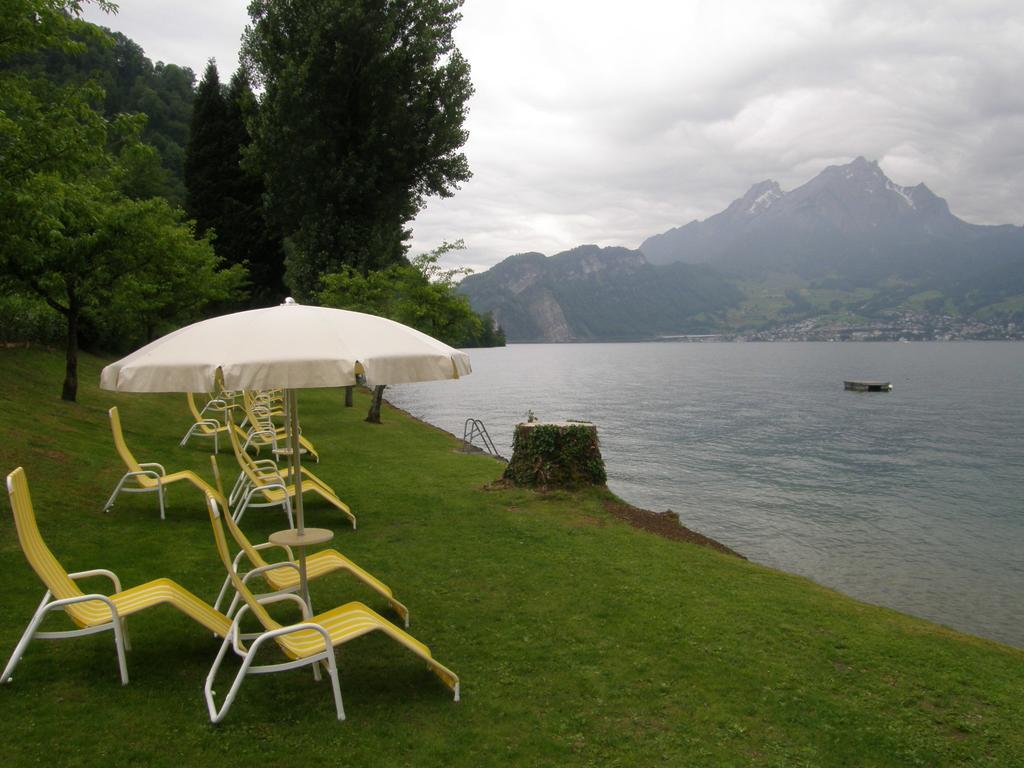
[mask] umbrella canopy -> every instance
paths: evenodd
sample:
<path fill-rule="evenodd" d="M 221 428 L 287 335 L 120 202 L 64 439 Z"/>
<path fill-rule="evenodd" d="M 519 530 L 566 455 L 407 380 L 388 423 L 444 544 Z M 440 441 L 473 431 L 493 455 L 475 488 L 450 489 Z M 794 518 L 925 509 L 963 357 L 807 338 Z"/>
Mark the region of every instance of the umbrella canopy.
<path fill-rule="evenodd" d="M 284 388 L 286 392 L 288 446 L 297 446 L 298 418 L 295 389 L 356 385 L 358 373 L 370 384 L 393 384 L 458 378 L 471 372 L 468 355 L 412 328 L 384 318 L 351 311 L 300 305 L 289 299 L 279 306 L 224 315 L 189 325 L 156 340 L 102 370 L 100 384 L 103 389 L 126 392 L 188 392 L 211 391 L 218 385 L 218 371 L 226 390 Z M 305 534 L 300 450 L 291 450 L 289 458 L 293 468 L 298 539 L 300 580 L 303 599 L 309 603 L 303 538 Z"/>
<path fill-rule="evenodd" d="M 468 355 L 407 326 L 381 317 L 344 310 L 300 305 L 289 300 L 283 305 L 219 316 L 187 326 L 154 341 L 102 370 L 101 388 L 125 392 L 195 392 L 213 390 L 219 368 L 225 390 L 286 388 L 290 389 L 355 385 L 357 372 L 363 374 L 368 384 L 394 384 L 458 378 L 471 372 Z"/>

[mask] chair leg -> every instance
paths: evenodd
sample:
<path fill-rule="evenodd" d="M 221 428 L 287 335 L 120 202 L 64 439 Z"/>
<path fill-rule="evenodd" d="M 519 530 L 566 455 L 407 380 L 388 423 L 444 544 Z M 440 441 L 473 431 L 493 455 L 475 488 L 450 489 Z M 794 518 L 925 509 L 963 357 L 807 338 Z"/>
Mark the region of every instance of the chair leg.
<path fill-rule="evenodd" d="M 225 616 L 230 619 L 233 616 L 241 601 L 241 596 L 236 592 L 228 608 L 225 613 Z"/>
<path fill-rule="evenodd" d="M 228 499 L 229 507 L 236 505 L 239 500 L 247 493 L 249 488 L 247 478 L 244 472 L 241 472 L 236 480 Z"/>
<path fill-rule="evenodd" d="M 213 606 L 215 610 L 220 610 L 220 605 L 222 601 L 226 596 L 228 590 L 231 584 L 231 578 L 229 574 L 225 578 L 224 582 Z"/>
<path fill-rule="evenodd" d="M 286 494 L 284 498 L 283 502 L 288 520 L 289 528 L 295 528 L 293 517 L 292 508 L 290 497 Z"/>
<path fill-rule="evenodd" d="M 192 425 L 187 431 L 182 439 L 179 443 L 179 447 L 184 447 L 187 443 L 189 439 L 192 435 L 195 429 L 195 425 Z"/>
<path fill-rule="evenodd" d="M 241 503 L 237 506 L 235 511 L 232 516 L 236 523 L 240 521 L 250 502 L 254 489 L 251 489 L 250 492 L 246 493 Z"/>
<path fill-rule="evenodd" d="M 113 621 L 113 628 L 118 659 L 119 668 L 122 685 L 127 685 L 129 681 L 126 662 L 125 649 L 125 640 L 122 622 L 115 617 Z"/>
<path fill-rule="evenodd" d="M 328 673 L 331 681 L 337 716 L 338 721 L 346 720 L 342 699 L 336 660 L 334 651 L 328 653 L 327 661 Z"/>
<path fill-rule="evenodd" d="M 163 483 L 158 478 L 157 483 L 157 490 L 159 499 L 160 515 L 161 520 L 165 520 L 165 492 Z"/>
<path fill-rule="evenodd" d="M 126 651 L 131 651 L 132 647 L 129 635 L 127 629 L 127 618 L 121 620 L 121 627 L 122 635 L 124 643 L 124 647 Z"/>
<path fill-rule="evenodd" d="M 44 608 L 48 601 L 49 593 L 48 593 L 33 616 L 16 646 L 0 678 L 0 683 L 10 682 L 15 668 L 21 659 L 27 647 L 46 614 Z"/>
<path fill-rule="evenodd" d="M 108 499 L 104 507 L 104 512 L 109 511 L 112 507 L 117 496 L 120 492 L 127 478 L 127 474 L 120 479 L 111 495 Z"/>
<path fill-rule="evenodd" d="M 233 628 L 224 639 L 219 651 L 205 681 L 204 691 L 211 723 L 219 723 L 225 716 L 232 703 L 244 673 L 240 671 L 220 709 L 217 708 L 214 698 L 215 692 L 212 688 L 214 680 L 227 651 L 233 640 L 232 634 L 236 630 Z"/>

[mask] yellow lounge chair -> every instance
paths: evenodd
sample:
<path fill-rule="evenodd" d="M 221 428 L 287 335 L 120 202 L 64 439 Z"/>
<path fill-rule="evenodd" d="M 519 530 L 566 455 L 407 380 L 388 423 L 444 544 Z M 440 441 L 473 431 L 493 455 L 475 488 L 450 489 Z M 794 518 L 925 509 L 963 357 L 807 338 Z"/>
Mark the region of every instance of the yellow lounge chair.
<path fill-rule="evenodd" d="M 17 645 L 0 679 L 0 683 L 8 682 L 32 638 L 57 639 L 83 636 L 113 629 L 122 684 L 129 683 L 124 650 L 131 648 L 125 629 L 125 621 L 128 616 L 150 607 L 165 604 L 172 606 L 221 637 L 226 637 L 232 629 L 230 619 L 172 580 L 161 578 L 123 591 L 116 574 L 103 568 L 68 574 L 50 550 L 39 532 L 24 471 L 20 466 L 7 476 L 7 485 L 20 544 L 28 562 L 48 589 Z M 47 632 L 38 631 L 40 625 L 49 613 L 63 610 L 79 629 Z M 113 594 L 83 593 L 74 581 L 91 576 L 104 576 L 110 580 L 114 590 Z"/>
<path fill-rule="evenodd" d="M 261 473 L 279 474 L 283 480 L 290 482 L 292 471 L 291 467 L 280 468 L 277 461 L 268 458 L 264 459 L 254 458 L 247 453 L 244 441 L 248 439 L 248 434 L 232 422 L 228 423 L 242 448 L 241 455 L 250 466 Z M 337 495 L 335 490 L 303 464 L 301 470 L 303 482 L 312 481 L 333 495 Z M 233 505 L 247 486 L 247 477 L 244 472 L 239 474 L 231 494 L 228 499 L 229 503 Z"/>
<path fill-rule="evenodd" d="M 242 489 L 238 494 L 232 517 L 236 522 L 240 521 L 246 510 L 251 507 L 261 507 L 282 506 L 286 513 L 290 527 L 294 527 L 292 503 L 296 490 L 291 477 L 285 478 L 276 468 L 260 467 L 254 461 L 241 447 L 236 430 L 228 430 L 236 460 L 245 478 Z M 320 496 L 341 511 L 350 521 L 354 530 L 356 526 L 356 518 L 347 505 L 339 499 L 329 487 L 314 476 L 312 482 L 303 482 L 303 494 L 312 493 Z"/>
<path fill-rule="evenodd" d="M 208 408 L 212 405 L 219 411 L 224 412 L 229 407 L 224 401 L 210 400 L 201 412 L 195 401 L 194 394 L 190 392 L 186 395 L 189 408 L 195 422 L 189 428 L 178 445 L 184 447 L 192 436 L 210 438 L 214 441 L 214 454 L 219 452 L 219 434 L 228 430 L 228 425 L 205 415 Z"/>
<path fill-rule="evenodd" d="M 334 650 L 338 646 L 373 631 L 381 631 L 407 648 L 426 662 L 429 668 L 453 691 L 455 701 L 459 700 L 459 677 L 434 659 L 428 647 L 361 603 L 351 602 L 315 616 L 310 615 L 309 609 L 298 595 L 289 593 L 257 599 L 239 575 L 233 570 L 218 503 L 213 494 L 206 495 L 217 550 L 233 584 L 245 603 L 236 616 L 206 679 L 204 690 L 211 722 L 217 723 L 222 720 L 231 706 L 246 675 L 270 673 L 313 665 L 315 677 L 319 678 L 319 665 L 324 663 L 330 676 L 338 720 L 345 719 Z M 216 676 L 229 648 L 243 660 L 219 710 L 216 704 L 213 687 Z M 264 606 L 272 602 L 292 601 L 302 608 L 303 621 L 290 625 L 282 625 L 273 619 Z M 251 612 L 265 629 L 247 649 L 241 642 L 240 623 L 247 612 Z M 256 654 L 268 641 L 273 641 L 290 661 L 258 666 L 253 664 Z"/>
<path fill-rule="evenodd" d="M 241 549 L 232 562 L 232 571 L 242 576 L 243 583 L 249 584 L 250 579 L 261 575 L 270 588 L 273 595 L 298 592 L 300 587 L 299 565 L 289 546 L 267 543 L 253 545 L 229 514 L 223 518 L 232 537 Z M 346 571 L 383 596 L 403 621 L 405 628 L 409 627 L 409 612 L 406 606 L 394 598 L 391 588 L 335 549 L 326 549 L 306 556 L 307 580 L 312 580 L 340 570 Z M 288 560 L 268 564 L 260 552 L 272 548 L 283 549 Z M 211 455 L 211 463 L 221 504 L 223 504 L 223 489 L 216 457 Z M 226 578 L 214 604 L 214 608 L 219 608 L 231 585 L 230 573 Z M 227 611 L 228 618 L 232 616 L 240 599 L 237 591 Z M 243 557 L 247 558 L 253 569 L 241 575 L 240 566 Z"/>
<path fill-rule="evenodd" d="M 118 483 L 104 507 L 104 511 L 111 509 L 119 493 L 137 493 L 156 492 L 159 498 L 160 514 L 161 520 L 165 519 L 165 485 L 182 480 L 188 480 L 194 484 L 198 481 L 204 483 L 196 474 L 188 470 L 179 471 L 168 475 L 160 463 L 139 463 L 127 446 L 122 431 L 118 410 L 116 406 L 108 410 L 115 447 L 128 470 Z M 133 480 L 137 486 L 125 485 Z"/>
<path fill-rule="evenodd" d="M 254 447 L 258 453 L 262 447 L 269 446 L 276 457 L 282 454 L 285 449 L 278 443 L 286 439 L 286 430 L 274 422 L 274 416 L 283 415 L 283 408 L 279 394 L 244 391 L 243 405 L 249 427 L 244 448 Z M 300 446 L 304 453 L 318 463 L 320 458 L 318 452 L 311 441 L 300 434 L 299 438 Z"/>

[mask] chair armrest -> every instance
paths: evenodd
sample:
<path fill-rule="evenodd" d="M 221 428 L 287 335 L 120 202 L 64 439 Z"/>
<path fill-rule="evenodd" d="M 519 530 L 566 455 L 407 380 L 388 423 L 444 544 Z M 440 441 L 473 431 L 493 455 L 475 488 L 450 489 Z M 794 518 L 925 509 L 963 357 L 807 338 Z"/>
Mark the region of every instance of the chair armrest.
<path fill-rule="evenodd" d="M 147 463 L 140 463 L 139 466 L 145 468 L 154 467 L 158 469 L 161 476 L 166 475 L 166 471 L 162 464 L 152 462 Z M 137 474 L 136 472 L 131 474 Z"/>
<path fill-rule="evenodd" d="M 264 542 L 253 547 L 255 550 L 260 551 L 273 548 L 280 548 L 284 550 L 289 560 L 295 560 L 290 546 L 283 544 L 278 544 L 271 542 Z"/>
<path fill-rule="evenodd" d="M 115 593 L 122 591 L 122 586 L 116 574 L 109 570 L 105 569 L 92 569 L 90 570 L 66 574 L 73 580 L 96 576 L 103 576 L 108 578 L 113 584 Z"/>
<path fill-rule="evenodd" d="M 291 568 L 297 571 L 299 570 L 298 564 L 287 561 L 281 561 L 256 568 L 249 571 L 242 576 L 243 583 L 247 584 L 250 578 L 272 570 L 283 568 Z"/>
<path fill-rule="evenodd" d="M 144 470 L 137 472 L 128 472 L 125 474 L 125 478 L 130 477 L 145 476 L 153 479 L 158 480 L 165 476 L 165 472 L 163 473 L 152 470 Z M 144 464 L 139 466 L 145 466 Z"/>
<path fill-rule="evenodd" d="M 255 596 L 256 601 L 262 605 L 267 605 L 279 602 L 288 601 L 298 603 L 301 608 L 304 621 L 311 617 L 309 606 L 304 602 L 300 596 L 294 593 L 284 593 L 282 594 L 272 594 Z"/>
<path fill-rule="evenodd" d="M 224 410 L 227 408 L 227 404 L 222 400 L 214 398 L 208 401 L 200 411 L 200 415 L 203 415 L 208 409 L 217 410 Z"/>
<path fill-rule="evenodd" d="M 96 600 L 105 603 L 111 612 L 112 621 L 118 621 L 118 613 L 115 605 L 109 596 L 97 593 L 89 594 L 56 600 L 47 604 L 46 610 L 49 611 L 64 607 L 71 604 L 92 601 Z"/>
<path fill-rule="evenodd" d="M 257 486 L 254 490 L 262 491 L 275 490 L 281 490 L 285 495 L 289 495 L 287 486 L 282 482 L 275 482 L 273 483 L 268 483 Z"/>

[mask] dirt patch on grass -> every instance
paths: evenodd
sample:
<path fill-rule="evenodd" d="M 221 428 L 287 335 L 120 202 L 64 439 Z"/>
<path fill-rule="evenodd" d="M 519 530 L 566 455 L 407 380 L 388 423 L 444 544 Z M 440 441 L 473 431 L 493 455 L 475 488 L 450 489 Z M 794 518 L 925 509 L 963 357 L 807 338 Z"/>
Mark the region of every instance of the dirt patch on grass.
<path fill-rule="evenodd" d="M 684 541 L 706 547 L 742 559 L 746 558 L 723 544 L 683 526 L 674 512 L 670 511 L 660 513 L 634 507 L 621 501 L 605 500 L 602 505 L 613 516 L 626 522 L 633 526 L 672 540 Z"/>

